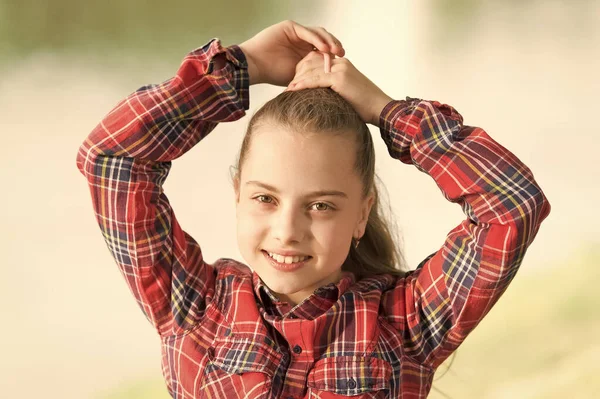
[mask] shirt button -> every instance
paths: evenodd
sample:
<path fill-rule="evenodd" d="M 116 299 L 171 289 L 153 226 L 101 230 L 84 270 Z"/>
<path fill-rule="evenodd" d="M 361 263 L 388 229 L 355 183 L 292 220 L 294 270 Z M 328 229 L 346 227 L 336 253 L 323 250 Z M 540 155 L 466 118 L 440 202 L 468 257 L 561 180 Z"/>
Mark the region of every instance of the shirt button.
<path fill-rule="evenodd" d="M 293 352 L 296 354 L 300 354 L 302 352 L 302 348 L 298 345 L 295 345 L 293 348 Z"/>
<path fill-rule="evenodd" d="M 348 388 L 353 389 L 357 388 L 356 387 L 356 381 L 352 378 L 348 380 L 348 385 L 347 383 Z"/>

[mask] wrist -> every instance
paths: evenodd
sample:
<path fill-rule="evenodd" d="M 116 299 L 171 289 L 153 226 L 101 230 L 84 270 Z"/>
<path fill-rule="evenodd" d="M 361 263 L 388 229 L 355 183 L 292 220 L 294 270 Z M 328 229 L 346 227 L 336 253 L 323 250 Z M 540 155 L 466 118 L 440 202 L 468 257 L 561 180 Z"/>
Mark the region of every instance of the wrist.
<path fill-rule="evenodd" d="M 243 53 L 246 58 L 247 65 L 248 65 L 249 85 L 253 85 L 261 83 L 259 72 L 253 57 L 246 44 L 242 43 L 239 46 Z"/>
<path fill-rule="evenodd" d="M 378 127 L 379 127 L 379 124 L 381 113 L 387 104 L 394 100 L 383 92 L 382 95 L 373 102 L 373 111 L 370 123 Z"/>

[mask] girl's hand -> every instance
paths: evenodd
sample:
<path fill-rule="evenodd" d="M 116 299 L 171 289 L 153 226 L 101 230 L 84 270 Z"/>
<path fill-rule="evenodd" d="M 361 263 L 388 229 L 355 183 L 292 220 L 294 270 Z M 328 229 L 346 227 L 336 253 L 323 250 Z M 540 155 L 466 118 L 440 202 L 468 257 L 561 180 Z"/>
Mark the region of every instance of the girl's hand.
<path fill-rule="evenodd" d="M 328 87 L 336 92 L 352 105 L 364 122 L 379 126 L 379 116 L 384 107 L 393 99 L 387 95 L 377 86 L 358 70 L 354 66 L 347 58 L 330 58 L 330 72 L 325 72 L 325 54 L 314 50 L 298 63 L 296 70 L 296 75 L 286 90 L 294 91 L 309 88 Z"/>
<path fill-rule="evenodd" d="M 339 40 L 323 28 L 319 27 L 305 27 L 293 21 L 287 20 L 269 27 L 260 32 L 250 39 L 239 45 L 246 57 L 249 65 L 250 84 L 265 83 L 281 86 L 287 86 L 294 76 L 296 71 L 296 65 L 315 48 L 323 52 L 343 56 L 345 52 Z"/>

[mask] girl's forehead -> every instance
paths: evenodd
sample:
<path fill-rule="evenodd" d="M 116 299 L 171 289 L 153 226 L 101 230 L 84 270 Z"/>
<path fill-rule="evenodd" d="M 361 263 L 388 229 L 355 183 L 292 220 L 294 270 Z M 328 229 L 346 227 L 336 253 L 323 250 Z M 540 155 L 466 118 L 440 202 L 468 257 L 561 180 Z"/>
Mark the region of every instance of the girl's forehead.
<path fill-rule="evenodd" d="M 327 188 L 344 186 L 355 182 L 358 176 L 355 170 L 355 144 L 350 134 L 324 132 L 306 133 L 291 132 L 274 126 L 264 126 L 258 131 L 254 132 L 242 169 L 242 179 L 246 181 L 259 181 L 274 185 L 284 186 L 288 185 L 314 187 Z"/>
<path fill-rule="evenodd" d="M 310 145 L 325 142 L 332 141 L 349 146 L 353 143 L 353 136 L 352 132 L 336 131 L 302 130 L 295 130 L 272 122 L 263 124 L 257 127 L 253 133 L 252 140 L 260 140 L 264 142 L 281 143 L 286 142 L 301 143 Z"/>

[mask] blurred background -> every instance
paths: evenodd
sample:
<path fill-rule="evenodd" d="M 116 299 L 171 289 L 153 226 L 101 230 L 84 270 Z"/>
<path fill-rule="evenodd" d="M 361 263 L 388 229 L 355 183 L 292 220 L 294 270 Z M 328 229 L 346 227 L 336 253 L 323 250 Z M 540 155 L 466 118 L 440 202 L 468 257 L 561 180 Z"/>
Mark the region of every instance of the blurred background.
<path fill-rule="evenodd" d="M 482 127 L 529 166 L 552 204 L 552 214 L 543 224 L 515 280 L 495 308 L 436 375 L 431 398 L 590 398 L 599 395 L 600 321 L 600 292 L 594 284 L 600 281 L 599 176 L 597 164 L 600 134 L 597 120 L 600 60 L 600 2 L 591 0 L 451 1 L 319 1 L 283 2 L 274 0 L 209 2 L 201 0 L 170 2 L 135 0 L 88 2 L 68 0 L 0 0 L 0 132 L 4 154 L 0 174 L 4 187 L 0 200 L 2 210 L 2 239 L 0 396 L 26 398 L 169 398 L 160 371 L 160 342 L 128 291 L 96 225 L 86 181 L 75 166 L 76 152 L 87 135 L 117 101 L 144 84 L 161 82 L 173 75 L 187 52 L 218 36 L 224 45 L 239 44 L 263 28 L 287 18 L 309 26 L 324 26 L 341 40 L 352 63 L 393 98 L 418 97 L 450 104 L 463 114 L 466 124 Z M 210 263 L 221 257 L 240 258 L 235 240 L 235 212 L 228 167 L 234 162 L 248 118 L 223 125 L 174 164 L 164 188 L 184 229 L 200 242 Z M 430 177 L 389 158 L 375 128 L 379 174 L 387 188 L 409 265 L 413 267 L 442 244 L 445 236 L 464 216 L 458 206 L 447 203 Z M 252 88 L 249 114 L 283 89 L 261 85 Z"/>

